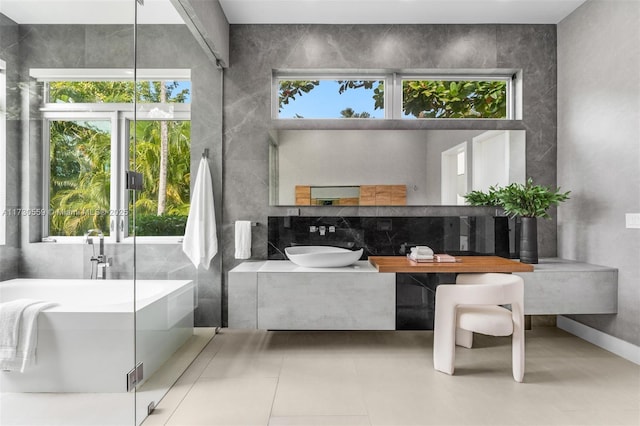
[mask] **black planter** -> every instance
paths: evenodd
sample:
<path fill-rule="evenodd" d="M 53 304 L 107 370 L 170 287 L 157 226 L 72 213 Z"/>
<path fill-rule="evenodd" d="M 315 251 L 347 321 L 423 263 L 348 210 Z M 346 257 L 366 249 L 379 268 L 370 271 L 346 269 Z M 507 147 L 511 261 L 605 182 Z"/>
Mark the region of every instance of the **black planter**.
<path fill-rule="evenodd" d="M 538 264 L 537 224 L 537 218 L 533 217 L 521 217 L 521 227 L 520 250 L 520 261 L 523 263 L 534 264 Z"/>

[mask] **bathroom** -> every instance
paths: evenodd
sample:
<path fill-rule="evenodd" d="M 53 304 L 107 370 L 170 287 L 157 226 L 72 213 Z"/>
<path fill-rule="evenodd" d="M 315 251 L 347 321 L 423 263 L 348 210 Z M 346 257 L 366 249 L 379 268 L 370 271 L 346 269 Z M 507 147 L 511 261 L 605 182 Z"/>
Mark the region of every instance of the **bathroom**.
<path fill-rule="evenodd" d="M 386 22 L 374 17 L 368 25 L 319 25 L 302 18 L 294 27 L 274 18 L 265 26 L 242 18 L 241 11 L 253 8 L 250 1 L 201 2 L 182 0 L 170 2 L 179 9 L 169 24 L 146 24 L 157 2 L 147 0 L 142 7 L 133 0 L 117 3 L 126 13 L 120 24 L 95 14 L 81 22 L 64 22 L 72 13 L 59 6 L 35 21 L 9 11 L 15 2 L 2 0 L 0 56 L 5 68 L 7 117 L 0 188 L 7 195 L 2 210 L 23 209 L 28 212 L 44 208 L 44 159 L 40 122 L 40 89 L 36 78 L 28 78 L 33 69 L 139 69 L 141 77 L 149 69 L 189 70 L 191 85 L 191 186 L 206 148 L 212 180 L 219 249 L 208 269 L 196 268 L 183 253 L 179 238 L 167 237 L 160 241 L 136 236 L 136 242 L 106 240 L 105 255 L 112 260 L 106 270 L 109 279 L 193 280 L 197 305 L 193 313 L 195 328 L 210 330 L 228 325 L 228 272 L 244 261 L 235 258 L 234 227 L 236 220 L 252 221 L 251 260 L 268 259 L 269 217 L 289 215 L 291 206 L 271 206 L 269 195 L 269 131 L 285 129 L 369 130 L 372 125 L 362 120 L 350 123 L 312 121 L 306 129 L 304 123 L 282 124 L 272 118 L 272 82 L 274 70 L 327 70 L 522 69 L 522 118 L 508 124 L 483 119 L 481 123 L 393 122 L 393 129 L 526 130 L 526 173 L 537 183 L 572 190 L 571 199 L 551 214 L 552 219 L 538 222 L 540 257 L 560 257 L 618 269 L 618 314 L 574 317 L 576 321 L 635 350 L 640 343 L 638 245 L 637 230 L 625 227 L 625 214 L 639 212 L 638 176 L 637 83 L 632 70 L 638 69 L 637 30 L 637 5 L 629 1 L 610 9 L 605 1 L 573 2 L 574 8 L 555 21 L 520 24 L 439 25 L 435 22 Z M 5 242 L 0 247 L 0 282 L 20 278 L 69 279 L 90 278 L 99 237 L 93 237 L 93 245 L 83 242 L 44 241 L 42 217 L 23 215 L 4 215 Z M 328 206 L 296 207 L 302 217 L 389 217 L 492 216 L 494 209 L 463 206 L 420 205 L 401 207 Z M 127 393 L 118 403 L 133 408 L 134 393 Z M 592 85 L 607 92 L 607 96 L 583 88 Z M 46 8 L 46 3 L 31 2 L 31 9 Z M 14 424 L 2 414 L 0 424 Z"/>

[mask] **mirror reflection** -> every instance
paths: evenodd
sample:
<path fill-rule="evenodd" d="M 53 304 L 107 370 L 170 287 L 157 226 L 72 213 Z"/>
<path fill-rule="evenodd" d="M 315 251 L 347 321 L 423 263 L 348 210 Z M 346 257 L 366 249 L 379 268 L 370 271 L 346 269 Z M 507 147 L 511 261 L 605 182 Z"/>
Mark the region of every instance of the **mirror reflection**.
<path fill-rule="evenodd" d="M 439 205 L 465 205 L 464 195 L 473 190 L 486 190 L 491 186 L 525 181 L 525 130 L 274 130 L 270 135 L 270 204 L 280 206 L 343 205 L 414 206 Z"/>

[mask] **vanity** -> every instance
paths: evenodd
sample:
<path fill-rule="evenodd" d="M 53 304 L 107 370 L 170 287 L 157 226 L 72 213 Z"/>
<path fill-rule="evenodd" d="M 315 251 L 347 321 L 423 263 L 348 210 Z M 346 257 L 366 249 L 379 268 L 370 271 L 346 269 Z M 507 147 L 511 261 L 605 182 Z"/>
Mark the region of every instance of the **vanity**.
<path fill-rule="evenodd" d="M 367 261 L 359 261 L 350 266 L 337 268 L 306 268 L 298 266 L 289 261 L 269 260 L 265 261 L 244 262 L 229 272 L 228 324 L 230 328 L 241 328 L 283 330 L 396 330 L 395 302 L 396 298 L 396 278 L 394 273 L 379 273 L 376 268 Z"/>
<path fill-rule="evenodd" d="M 433 275 L 444 272 L 452 274 L 461 272 L 497 272 L 514 273 L 522 276 L 525 282 L 525 315 L 600 314 L 612 314 L 617 312 L 617 269 L 559 259 L 542 259 L 538 265 L 528 265 L 492 256 L 463 256 L 460 263 L 413 265 L 406 258 L 395 256 L 383 256 L 357 262 L 351 266 L 338 268 L 304 268 L 285 260 L 250 261 L 242 263 L 230 271 L 228 276 L 229 300 L 228 327 L 236 328 L 287 330 L 397 330 L 396 286 L 398 278 L 416 273 Z"/>

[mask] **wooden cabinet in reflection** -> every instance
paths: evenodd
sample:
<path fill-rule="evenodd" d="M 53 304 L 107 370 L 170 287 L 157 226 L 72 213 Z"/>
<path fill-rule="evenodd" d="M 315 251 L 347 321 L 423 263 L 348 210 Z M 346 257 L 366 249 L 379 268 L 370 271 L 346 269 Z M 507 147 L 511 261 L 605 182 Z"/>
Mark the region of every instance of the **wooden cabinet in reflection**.
<path fill-rule="evenodd" d="M 311 186 L 295 186 L 295 205 L 311 205 Z"/>
<path fill-rule="evenodd" d="M 330 189 L 333 187 L 317 187 L 299 185 L 295 187 L 295 195 L 296 205 L 303 206 L 339 205 L 342 206 L 354 205 L 371 206 L 399 206 L 406 205 L 406 185 L 364 185 L 354 188 L 358 189 L 359 196 L 341 196 L 337 190 L 335 196 L 330 195 Z M 325 194 L 321 197 L 317 197 L 313 195 L 314 189 L 322 189 Z M 334 187 L 337 189 L 342 189 L 345 187 Z"/>
<path fill-rule="evenodd" d="M 406 205 L 406 185 L 364 185 L 360 187 L 360 205 L 396 206 Z"/>

